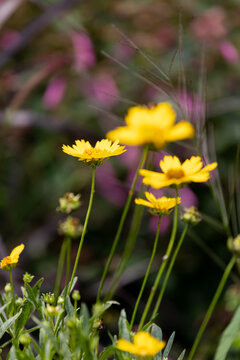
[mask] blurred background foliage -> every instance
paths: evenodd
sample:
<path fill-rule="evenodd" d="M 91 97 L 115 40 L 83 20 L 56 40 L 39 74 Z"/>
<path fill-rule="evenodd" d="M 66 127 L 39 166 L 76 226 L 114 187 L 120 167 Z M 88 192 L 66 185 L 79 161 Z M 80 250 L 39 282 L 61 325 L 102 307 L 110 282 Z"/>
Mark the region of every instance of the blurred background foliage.
<path fill-rule="evenodd" d="M 190 1 L 126 0 L 122 1 L 40 0 L 0 0 L 0 103 L 1 147 L 0 175 L 1 257 L 22 241 L 26 246 L 22 258 L 22 267 L 15 272 L 16 280 L 20 278 L 23 270 L 45 278 L 44 288 L 48 291 L 53 289 L 59 251 L 62 240 L 56 229 L 62 216 L 56 210 L 59 198 L 67 191 L 81 192 L 83 205 L 77 214 L 83 222 L 88 201 L 91 170 L 61 152 L 62 143 L 71 145 L 78 137 L 92 142 L 104 138 L 107 131 L 122 123 L 128 108 L 133 105 L 178 100 L 180 106 L 176 106 L 179 116 L 193 122 L 197 130 L 198 144 L 207 160 L 213 161 L 217 158 L 226 208 L 225 222 L 230 218 L 230 228 L 234 237 L 239 231 L 239 194 L 233 194 L 232 213 L 228 212 L 232 189 L 240 185 L 235 168 L 237 147 L 240 142 L 239 101 L 240 70 L 239 63 L 240 34 L 239 1 L 233 0 L 213 2 L 207 0 Z M 168 336 L 173 330 L 177 330 L 177 340 L 180 348 L 189 347 L 222 273 L 221 262 L 227 263 L 229 256 L 226 246 L 227 235 L 223 225 L 218 203 L 210 194 L 213 190 L 224 211 L 217 179 L 213 179 L 212 189 L 205 185 L 194 185 L 182 191 L 183 205 L 196 205 L 204 215 L 202 223 L 188 236 L 171 277 L 157 320 Z M 79 272 L 81 298 L 90 304 L 94 301 L 100 276 L 110 248 L 133 175 L 139 161 L 140 149 L 130 147 L 128 152 L 117 159 L 110 160 L 97 170 L 96 194 Z M 153 242 L 155 225 L 149 214 L 144 213 L 141 230 L 128 268 L 125 272 L 115 297 L 130 314 L 134 306 Z M 208 329 L 202 348 L 202 358 L 206 358 L 215 347 L 219 334 L 229 320 L 231 313 L 223 299 Z M 166 150 L 184 159 L 199 152 L 192 144 L 170 144 Z M 169 219 L 164 220 L 162 230 L 162 241 L 155 267 L 156 271 L 169 237 L 170 228 Z M 129 228 L 130 216 L 125 228 L 119 250 L 113 261 L 112 269 L 117 266 Z M 106 329 L 114 329 L 119 307 L 105 317 Z M 155 154 L 156 169 L 162 154 Z M 73 260 L 77 245 L 73 245 Z M 141 305 L 140 313 L 144 306 L 145 297 Z M 2 285 L 5 274 L 1 273 Z"/>

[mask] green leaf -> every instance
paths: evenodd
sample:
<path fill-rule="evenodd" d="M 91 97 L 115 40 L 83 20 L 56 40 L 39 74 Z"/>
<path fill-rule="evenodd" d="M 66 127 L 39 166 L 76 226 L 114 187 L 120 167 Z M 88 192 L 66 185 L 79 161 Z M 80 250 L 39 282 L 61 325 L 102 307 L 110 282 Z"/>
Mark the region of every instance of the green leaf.
<path fill-rule="evenodd" d="M 65 304 L 66 308 L 67 314 L 69 317 L 73 317 L 74 315 L 74 306 L 72 304 L 69 296 L 67 296 L 66 299 L 66 306 Z"/>
<path fill-rule="evenodd" d="M 178 360 L 183 360 L 186 350 L 184 349 L 181 353 L 177 359 Z"/>
<path fill-rule="evenodd" d="M 151 335 L 160 341 L 162 341 L 162 331 L 160 327 L 155 324 L 153 324 L 151 331 Z M 154 357 L 154 360 L 161 360 L 162 356 L 162 351 L 158 352 Z"/>
<path fill-rule="evenodd" d="M 237 333 L 240 329 L 240 306 L 239 306 L 234 314 L 232 319 L 231 321 L 224 331 L 220 339 L 218 347 L 214 357 L 214 360 L 225 360 L 228 352 L 235 338 Z"/>
<path fill-rule="evenodd" d="M 90 331 L 89 326 L 89 314 L 88 309 L 85 303 L 82 303 L 81 305 L 80 314 L 81 324 L 82 330 L 85 335 L 88 335 Z"/>
<path fill-rule="evenodd" d="M 175 332 L 173 332 L 170 337 L 164 350 L 163 354 L 163 358 L 167 358 L 171 350 L 173 343 L 175 335 Z"/>
<path fill-rule="evenodd" d="M 100 360 L 105 360 L 109 358 L 113 353 L 114 355 L 115 350 L 116 350 L 115 346 L 109 346 L 100 354 L 99 359 Z"/>
<path fill-rule="evenodd" d="M 41 279 L 34 285 L 33 289 L 29 284 L 26 283 L 26 287 L 28 292 L 28 298 L 31 300 L 35 307 L 41 319 L 42 320 L 43 320 L 42 307 L 42 303 L 39 298 L 39 288 L 37 284 L 41 282 L 40 281 L 42 282 L 42 279 Z"/>
<path fill-rule="evenodd" d="M 130 332 L 129 325 L 127 319 L 126 313 L 124 309 L 122 309 L 120 315 L 118 323 L 119 331 L 119 338 L 121 338 L 130 341 Z"/>
<path fill-rule="evenodd" d="M 0 329 L 0 340 L 6 331 L 7 331 L 20 315 L 22 312 L 22 310 L 20 310 L 17 314 L 8 319 L 3 323 L 1 324 Z"/>
<path fill-rule="evenodd" d="M 22 310 L 21 317 L 20 315 L 16 322 L 16 328 L 15 333 L 17 337 L 20 331 L 25 325 L 30 317 L 30 316 L 34 310 L 34 306 L 33 305 L 30 301 L 26 300 L 23 305 L 21 309 Z"/>

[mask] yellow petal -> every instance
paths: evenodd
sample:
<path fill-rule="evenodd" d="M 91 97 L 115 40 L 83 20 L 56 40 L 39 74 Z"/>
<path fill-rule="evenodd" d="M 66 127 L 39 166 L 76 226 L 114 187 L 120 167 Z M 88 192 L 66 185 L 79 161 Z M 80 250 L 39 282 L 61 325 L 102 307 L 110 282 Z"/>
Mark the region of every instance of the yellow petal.
<path fill-rule="evenodd" d="M 166 141 L 171 142 L 171 141 L 175 141 L 192 138 L 194 137 L 194 132 L 195 134 L 194 128 L 192 124 L 186 121 L 180 121 L 167 132 L 165 136 Z"/>
<path fill-rule="evenodd" d="M 117 341 L 117 346 L 116 344 L 117 349 L 135 354 L 136 352 L 136 346 L 130 342 L 124 339 L 121 339 Z"/>
<path fill-rule="evenodd" d="M 106 137 L 113 141 L 119 139 L 119 142 L 127 145 L 136 146 L 142 145 L 145 143 L 145 139 L 144 138 L 138 130 L 133 129 L 126 126 L 127 127 L 119 127 L 107 133 Z"/>
<path fill-rule="evenodd" d="M 185 160 L 183 164 L 182 165 L 183 171 L 184 169 L 185 174 L 193 174 L 201 170 L 201 169 L 203 165 L 201 158 L 198 156 L 193 156 L 189 159 Z"/>
<path fill-rule="evenodd" d="M 177 156 L 165 156 L 163 160 L 160 161 L 160 167 L 165 174 L 169 169 L 177 169 L 181 168 L 181 163 Z"/>
<path fill-rule="evenodd" d="M 18 246 L 13 249 L 10 255 L 10 257 L 12 261 L 12 262 L 16 263 L 15 262 L 17 263 L 19 258 L 20 253 L 22 252 L 25 246 L 23 245 L 25 244 L 22 244 Z"/>

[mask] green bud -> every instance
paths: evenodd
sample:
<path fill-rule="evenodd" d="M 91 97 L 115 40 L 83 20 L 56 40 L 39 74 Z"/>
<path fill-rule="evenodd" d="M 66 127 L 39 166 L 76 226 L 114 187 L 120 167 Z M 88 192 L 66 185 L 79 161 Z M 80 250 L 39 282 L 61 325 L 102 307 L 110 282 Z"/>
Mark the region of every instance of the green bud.
<path fill-rule="evenodd" d="M 57 302 L 57 304 L 61 305 L 64 304 L 64 298 L 61 296 L 59 296 Z"/>
<path fill-rule="evenodd" d="M 26 272 L 23 277 L 24 284 L 25 283 L 29 283 L 33 280 L 34 276 Z"/>
<path fill-rule="evenodd" d="M 67 192 L 63 197 L 59 199 L 59 207 L 56 209 L 59 211 L 69 214 L 73 211 L 78 209 L 81 205 L 81 203 L 80 199 L 81 195 L 80 194 L 74 195 L 73 193 Z"/>
<path fill-rule="evenodd" d="M 79 301 L 81 297 L 79 291 L 78 290 L 74 290 L 72 294 L 72 297 L 74 301 Z"/>
<path fill-rule="evenodd" d="M 19 342 L 24 346 L 29 346 L 31 342 L 31 337 L 26 333 L 22 334 L 21 334 L 19 338 Z"/>
<path fill-rule="evenodd" d="M 8 283 L 6 284 L 4 289 L 6 293 L 8 293 L 12 291 L 12 287 L 10 283 Z"/>
<path fill-rule="evenodd" d="M 23 304 L 24 300 L 22 298 L 18 297 L 15 301 L 15 303 L 17 306 L 21 306 Z"/>
<path fill-rule="evenodd" d="M 55 302 L 55 298 L 53 293 L 48 293 L 44 294 L 44 301 L 48 304 L 53 304 Z"/>
<path fill-rule="evenodd" d="M 46 308 L 46 314 L 50 316 L 50 317 L 54 317 L 58 315 L 60 311 L 60 309 L 57 305 L 56 307 L 48 304 Z"/>
<path fill-rule="evenodd" d="M 69 216 L 68 215 L 67 219 L 60 223 L 58 227 L 59 234 L 62 235 L 67 236 L 71 238 L 78 238 L 82 233 L 83 227 L 80 223 L 79 219 Z"/>
<path fill-rule="evenodd" d="M 227 246 L 230 251 L 238 256 L 240 256 L 240 233 L 236 238 L 232 239 L 234 238 L 228 238 L 227 242 Z"/>
<path fill-rule="evenodd" d="M 193 206 L 189 208 L 184 208 L 184 212 L 182 216 L 181 215 L 181 220 L 184 222 L 194 226 L 195 225 L 197 225 L 201 220 L 201 216 L 196 207 Z"/>

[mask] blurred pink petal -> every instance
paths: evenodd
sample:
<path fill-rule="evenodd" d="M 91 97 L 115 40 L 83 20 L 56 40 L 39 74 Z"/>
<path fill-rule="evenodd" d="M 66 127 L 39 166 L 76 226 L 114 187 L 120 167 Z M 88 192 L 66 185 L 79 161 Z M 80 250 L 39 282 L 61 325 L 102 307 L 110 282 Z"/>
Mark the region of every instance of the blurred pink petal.
<path fill-rule="evenodd" d="M 95 65 L 96 61 L 96 59 L 93 45 L 91 40 L 89 36 L 84 33 L 76 32 L 71 36 L 74 51 L 75 61 L 75 65 L 78 70 L 85 70 Z"/>
<path fill-rule="evenodd" d="M 11 30 L 7 30 L 1 35 L 0 40 L 0 47 L 5 50 L 9 49 L 10 48 L 16 43 L 17 43 L 18 39 L 20 38 L 20 34 L 16 31 Z"/>
<path fill-rule="evenodd" d="M 135 55 L 135 51 L 133 48 L 126 44 L 122 42 L 118 42 L 115 47 L 114 50 L 114 58 L 115 56 L 118 60 L 125 61 L 126 61 L 133 57 L 134 53 Z"/>
<path fill-rule="evenodd" d="M 62 99 L 64 95 L 66 87 L 66 83 L 65 79 L 58 77 L 52 79 L 49 83 L 45 92 L 43 96 L 43 102 L 46 108 L 52 109 L 58 106 Z"/>
<path fill-rule="evenodd" d="M 199 118 L 203 118 L 204 114 L 204 104 L 202 100 L 196 95 L 198 94 L 192 94 L 186 93 L 182 91 L 182 92 L 179 93 L 179 102 L 182 108 L 185 115 L 188 116 L 189 120 L 197 121 Z"/>
<path fill-rule="evenodd" d="M 237 63 L 239 59 L 239 55 L 237 50 L 235 46 L 231 43 L 227 41 L 220 42 L 219 49 L 222 55 L 225 59 L 228 62 L 232 64 L 236 64 Z"/>
<path fill-rule="evenodd" d="M 190 207 L 195 206 L 193 207 L 198 207 L 198 199 L 197 197 L 192 190 L 188 187 L 183 187 L 185 188 L 179 189 L 179 197 L 181 197 L 181 202 L 180 206 L 183 207 Z"/>
<path fill-rule="evenodd" d="M 105 163 L 99 167 L 97 172 L 96 183 L 97 187 L 99 190 L 100 194 L 104 197 L 110 202 L 117 206 L 123 206 L 126 200 L 127 196 L 127 192 L 117 178 L 116 173 L 112 165 L 108 162 Z"/>
<path fill-rule="evenodd" d="M 98 103 L 105 106 L 106 107 L 110 107 L 114 105 L 118 102 L 118 97 L 119 93 L 115 82 L 112 76 L 106 73 L 101 73 L 103 74 L 98 75 L 91 81 L 87 83 L 83 90 L 85 94 Z"/>
<path fill-rule="evenodd" d="M 160 230 L 160 234 L 162 235 L 166 233 L 169 227 L 171 221 L 169 216 L 162 216 L 161 221 Z M 149 224 L 150 231 L 155 234 L 157 230 L 158 222 L 158 216 L 151 216 Z"/>

